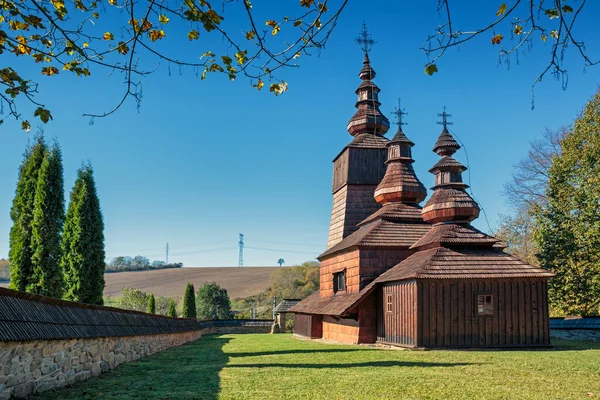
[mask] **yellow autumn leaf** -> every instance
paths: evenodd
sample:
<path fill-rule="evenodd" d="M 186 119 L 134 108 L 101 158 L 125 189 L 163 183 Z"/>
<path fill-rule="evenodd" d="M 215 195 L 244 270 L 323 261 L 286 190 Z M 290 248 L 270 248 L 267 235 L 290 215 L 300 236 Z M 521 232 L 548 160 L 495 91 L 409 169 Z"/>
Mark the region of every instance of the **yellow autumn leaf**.
<path fill-rule="evenodd" d="M 166 36 L 165 32 L 162 30 L 151 30 L 148 34 L 149 38 L 154 42 L 154 41 L 159 40 Z"/>
<path fill-rule="evenodd" d="M 190 41 L 193 40 L 198 40 L 199 36 L 199 32 L 195 30 L 190 30 L 192 31 L 188 32 L 188 38 Z"/>
<path fill-rule="evenodd" d="M 257 84 L 253 86 L 257 87 L 258 90 L 261 90 L 263 88 L 264 84 L 264 83 L 259 77 Z"/>
<path fill-rule="evenodd" d="M 245 36 L 247 40 L 251 40 L 254 39 L 255 35 L 255 32 L 252 30 L 248 32 L 245 35 Z"/>
<path fill-rule="evenodd" d="M 165 14 L 159 16 L 159 22 L 163 24 L 167 24 L 170 20 Z"/>
<path fill-rule="evenodd" d="M 103 39 L 109 41 L 114 39 L 114 35 L 113 34 L 109 32 L 105 32 L 103 36 Z"/>
<path fill-rule="evenodd" d="M 557 30 L 553 30 L 550 32 L 550 36 L 555 39 L 558 39 L 559 35 Z"/>
<path fill-rule="evenodd" d="M 281 29 L 279 25 L 278 25 L 271 31 L 273 32 L 271 32 L 274 37 L 280 30 Z"/>
<path fill-rule="evenodd" d="M 89 43 L 87 42 L 83 42 L 83 47 L 85 48 L 89 47 Z"/>
<path fill-rule="evenodd" d="M 315 3 L 315 1 L 313 0 L 300 0 L 300 5 L 303 7 L 307 7 L 307 8 L 311 6 L 311 5 Z"/>
<path fill-rule="evenodd" d="M 277 26 L 277 22 L 274 20 L 267 20 L 266 22 L 266 26 L 271 26 L 269 27 L 275 28 Z"/>
<path fill-rule="evenodd" d="M 54 67 L 50 66 L 52 67 L 46 67 L 42 68 L 42 75 L 53 76 L 51 75 L 59 74 L 59 70 L 55 67 Z"/>
<path fill-rule="evenodd" d="M 497 12 L 496 11 L 496 16 L 500 16 L 505 14 L 507 7 L 506 3 L 502 3 L 499 8 Z"/>

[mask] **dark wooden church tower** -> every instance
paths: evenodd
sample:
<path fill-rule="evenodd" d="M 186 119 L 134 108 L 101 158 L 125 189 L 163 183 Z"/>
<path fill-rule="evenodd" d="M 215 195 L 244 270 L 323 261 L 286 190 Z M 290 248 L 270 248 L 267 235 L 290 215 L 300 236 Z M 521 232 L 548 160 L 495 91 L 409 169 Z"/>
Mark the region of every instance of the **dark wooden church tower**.
<path fill-rule="evenodd" d="M 380 207 L 373 197 L 375 189 L 385 174 L 386 148 L 387 140 L 384 136 L 389 128 L 389 121 L 379 110 L 378 94 L 380 90 L 373 81 L 376 74 L 370 64 L 368 52 L 374 42 L 370 37 L 364 25 L 363 31 L 356 41 L 360 44 L 365 53 L 363 65 L 358 77 L 363 81 L 356 91 L 358 98 L 356 105 L 357 111 L 348 123 L 347 129 L 354 138 L 333 161 L 334 165 L 333 178 L 333 202 L 328 241 L 328 248 L 330 248 L 355 231 L 358 224 Z"/>

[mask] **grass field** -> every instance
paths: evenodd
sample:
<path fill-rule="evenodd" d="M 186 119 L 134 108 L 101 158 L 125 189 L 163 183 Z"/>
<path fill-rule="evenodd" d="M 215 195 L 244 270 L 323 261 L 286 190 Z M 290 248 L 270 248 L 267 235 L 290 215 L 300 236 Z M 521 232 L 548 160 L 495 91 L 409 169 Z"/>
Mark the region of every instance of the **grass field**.
<path fill-rule="evenodd" d="M 122 366 L 98 378 L 77 384 L 70 388 L 45 393 L 32 398 L 57 400 L 104 399 L 126 400 L 137 399 L 346 399 L 584 399 L 600 397 L 600 343 L 555 341 L 556 349 L 541 351 L 403 351 L 319 343 L 300 340 L 287 335 L 262 335 L 208 335 L 195 342 Z"/>
<path fill-rule="evenodd" d="M 280 267 L 203 267 L 201 268 L 185 268 L 148 271 L 122 272 L 105 274 L 106 287 L 103 295 L 113 297 L 119 297 L 122 289 L 129 286 L 147 292 L 151 292 L 156 296 L 162 296 L 183 297 L 186 285 L 188 281 L 193 283 L 197 289 L 201 284 L 208 282 L 216 282 L 227 290 L 231 299 L 256 295 L 269 287 L 269 279 L 271 272 Z M 0 285 L 5 287 L 9 286 L 7 282 Z"/>

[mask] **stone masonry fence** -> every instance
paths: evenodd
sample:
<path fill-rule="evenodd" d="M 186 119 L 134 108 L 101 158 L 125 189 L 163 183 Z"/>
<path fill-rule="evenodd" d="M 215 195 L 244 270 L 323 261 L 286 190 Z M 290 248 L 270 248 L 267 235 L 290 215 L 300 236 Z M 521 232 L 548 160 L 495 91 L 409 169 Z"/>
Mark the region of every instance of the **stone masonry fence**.
<path fill-rule="evenodd" d="M 31 394 L 62 387 L 99 375 L 120 365 L 200 338 L 202 334 L 223 333 L 269 333 L 272 321 L 260 320 L 197 321 L 193 319 L 174 318 L 115 308 L 74 303 L 0 288 L 0 400 L 25 397 Z"/>

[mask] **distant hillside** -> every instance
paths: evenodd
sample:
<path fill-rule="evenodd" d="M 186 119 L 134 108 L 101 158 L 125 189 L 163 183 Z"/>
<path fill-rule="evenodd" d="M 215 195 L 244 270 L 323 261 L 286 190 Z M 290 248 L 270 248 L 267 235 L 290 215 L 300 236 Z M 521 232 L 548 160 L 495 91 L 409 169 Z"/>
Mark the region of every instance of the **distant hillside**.
<path fill-rule="evenodd" d="M 158 296 L 183 297 L 186 285 L 188 281 L 193 283 L 196 289 L 202 284 L 208 282 L 215 282 L 226 289 L 231 299 L 256 295 L 269 288 L 269 280 L 271 272 L 280 268 L 289 268 L 287 267 L 200 267 L 196 268 L 180 268 L 131 272 L 109 273 L 105 274 L 105 285 L 104 296 L 119 297 L 123 288 L 128 287 L 133 287 L 146 292 L 151 292 Z M 0 286 L 7 287 L 9 283 L 3 282 Z"/>
<path fill-rule="evenodd" d="M 0 281 L 8 281 L 9 277 L 9 264 L 8 260 L 2 259 L 0 259 Z"/>
<path fill-rule="evenodd" d="M 269 280 L 271 272 L 281 267 L 199 267 L 197 268 L 182 268 L 146 271 L 113 273 L 105 274 L 106 287 L 104 291 L 104 296 L 118 297 L 124 287 L 133 287 L 146 292 L 151 292 L 157 296 L 183 297 L 186 285 L 188 281 L 193 283 L 196 289 L 202 284 L 208 282 L 216 282 L 227 290 L 231 299 L 246 297 L 258 294 L 265 290 L 269 287 Z"/>

